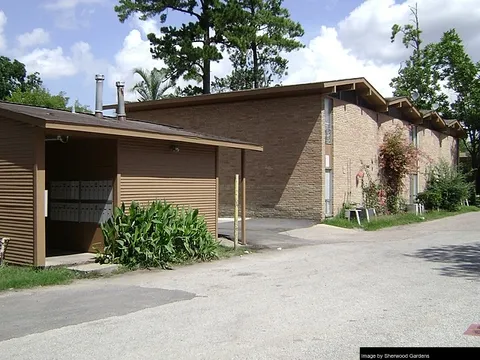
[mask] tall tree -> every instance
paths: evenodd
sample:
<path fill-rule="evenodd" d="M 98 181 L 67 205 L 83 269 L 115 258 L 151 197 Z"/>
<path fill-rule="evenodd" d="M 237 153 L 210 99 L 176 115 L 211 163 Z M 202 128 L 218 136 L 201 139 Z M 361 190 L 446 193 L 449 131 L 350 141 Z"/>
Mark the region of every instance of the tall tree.
<path fill-rule="evenodd" d="M 15 90 L 6 100 L 12 102 L 29 105 L 44 107 L 54 109 L 59 109 L 63 110 L 67 109 L 68 101 L 69 99 L 63 91 L 56 95 L 53 95 L 46 89 L 42 87 L 41 88 L 31 89 L 27 91 L 23 91 L 20 89 Z"/>
<path fill-rule="evenodd" d="M 290 19 L 290 15 L 287 9 L 283 7 L 283 0 L 227 0 L 222 15 L 218 21 L 222 32 L 229 41 L 230 46 L 229 50 L 230 58 L 234 69 L 231 74 L 222 79 L 216 78 L 214 85 L 217 91 L 227 90 L 239 90 L 263 87 L 267 87 L 287 74 L 287 68 L 288 60 L 283 57 L 282 53 L 294 51 L 305 46 L 297 40 L 305 33 L 300 24 Z"/>
<path fill-rule="evenodd" d="M 441 75 L 442 80 L 446 81 L 446 87 L 450 90 L 455 93 L 456 97 L 453 103 L 451 104 L 453 116 L 461 122 L 467 133 L 468 138 L 464 140 L 464 144 L 472 159 L 472 168 L 476 173 L 476 183 L 477 193 L 480 193 L 480 173 L 479 169 L 480 165 L 480 62 L 474 63 L 470 57 L 466 52 L 462 40 L 454 28 L 444 33 L 439 43 L 435 44 L 436 52 L 438 57 L 437 68 Z"/>
<path fill-rule="evenodd" d="M 81 104 L 77 99 L 72 106 L 68 106 L 69 99 L 64 91 L 56 95 L 51 94 L 43 85 L 43 82 L 37 73 L 28 75 L 23 87 L 18 87 L 4 100 L 16 103 L 35 106 L 39 106 L 47 108 L 72 111 L 73 109 L 77 112 L 90 113 L 92 112 L 88 106 Z"/>
<path fill-rule="evenodd" d="M 173 83 L 171 81 L 168 77 L 167 69 L 160 69 L 154 68 L 149 71 L 145 69 L 139 68 L 135 68 L 133 73 L 139 76 L 142 79 L 133 86 L 132 91 L 134 91 L 138 94 L 140 102 L 141 101 L 158 100 L 164 97 L 166 91 L 173 87 Z"/>
<path fill-rule="evenodd" d="M 217 46 L 225 43 L 224 38 L 217 28 L 216 22 L 220 14 L 222 4 L 220 0 L 120 0 L 115 9 L 121 22 L 123 22 L 133 14 L 140 13 L 140 19 L 144 20 L 159 16 L 163 25 L 167 20 L 167 16 L 170 11 L 186 15 L 192 20 L 179 26 L 162 26 L 159 31 L 163 34 L 159 37 L 152 33 L 148 35 L 151 45 L 152 58 L 163 60 L 169 71 L 168 76 L 174 81 L 182 77 L 186 80 L 193 80 L 201 83 L 202 87 L 194 87 L 195 92 L 206 94 L 210 93 L 211 81 L 211 62 L 217 62 L 222 59 L 222 54 Z"/>
<path fill-rule="evenodd" d="M 402 26 L 397 24 L 392 26 L 391 42 L 394 42 L 398 34 L 402 34 L 402 42 L 407 49 L 412 49 L 412 53 L 399 70 L 398 76 L 393 78 L 390 85 L 394 90 L 394 96 L 407 96 L 411 98 L 416 106 L 421 109 L 430 110 L 434 108 L 434 104 L 438 105 L 437 111 L 445 115 L 449 113 L 448 97 L 442 90 L 440 82 L 441 77 L 435 66 L 437 59 L 437 55 L 435 47 L 431 44 L 423 47 L 421 37 L 422 31 L 420 27 L 417 4 L 413 7 L 410 7 L 411 17 L 411 23 Z M 415 91 L 419 95 L 416 99 L 412 96 Z"/>
<path fill-rule="evenodd" d="M 4 100 L 13 93 L 16 89 L 21 87 L 25 83 L 26 73 L 25 65 L 17 60 L 12 60 L 4 56 L 0 56 L 0 100 Z"/>

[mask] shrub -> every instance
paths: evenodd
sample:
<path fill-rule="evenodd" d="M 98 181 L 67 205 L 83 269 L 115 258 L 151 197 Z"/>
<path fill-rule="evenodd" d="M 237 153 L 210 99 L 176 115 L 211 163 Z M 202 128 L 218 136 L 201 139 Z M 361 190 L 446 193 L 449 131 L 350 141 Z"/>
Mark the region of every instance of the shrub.
<path fill-rule="evenodd" d="M 440 209 L 450 211 L 457 211 L 464 200 L 468 198 L 472 189 L 472 184 L 467 182 L 465 174 L 459 171 L 454 167 L 442 160 L 440 163 L 432 167 L 427 173 L 427 181 L 425 191 L 418 194 L 417 199 L 424 205 L 426 209 Z"/>
<path fill-rule="evenodd" d="M 117 263 L 129 267 L 159 267 L 166 268 L 169 263 L 181 262 L 188 260 L 210 260 L 217 257 L 218 243 L 209 232 L 203 217 L 198 215 L 198 210 L 185 209 L 160 201 L 155 201 L 148 206 L 142 207 L 134 201 L 127 212 L 123 203 L 121 207 L 115 209 L 114 214 L 106 223 L 102 224 L 102 230 L 105 244 L 103 253 L 97 253 L 97 262 L 104 263 Z"/>
<path fill-rule="evenodd" d="M 400 195 L 403 189 L 405 176 L 412 172 L 416 171 L 418 158 L 420 154 L 419 150 L 412 144 L 408 140 L 401 126 L 397 126 L 394 130 L 385 134 L 384 138 L 379 151 L 379 162 L 382 173 L 382 179 L 386 195 L 386 204 L 388 212 L 393 213 L 397 213 L 402 205 L 399 203 Z"/>

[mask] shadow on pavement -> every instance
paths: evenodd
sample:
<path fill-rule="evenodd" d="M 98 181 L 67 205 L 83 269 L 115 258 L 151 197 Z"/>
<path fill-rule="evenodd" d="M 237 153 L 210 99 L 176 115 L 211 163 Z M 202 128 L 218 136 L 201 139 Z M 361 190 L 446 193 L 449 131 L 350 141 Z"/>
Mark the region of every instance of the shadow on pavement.
<path fill-rule="evenodd" d="M 406 255 L 423 259 L 432 262 L 443 263 L 444 265 L 436 269 L 444 276 L 457 277 L 462 277 L 480 280 L 480 242 L 476 243 L 465 245 L 451 245 L 427 248 L 419 250 L 413 254 Z"/>

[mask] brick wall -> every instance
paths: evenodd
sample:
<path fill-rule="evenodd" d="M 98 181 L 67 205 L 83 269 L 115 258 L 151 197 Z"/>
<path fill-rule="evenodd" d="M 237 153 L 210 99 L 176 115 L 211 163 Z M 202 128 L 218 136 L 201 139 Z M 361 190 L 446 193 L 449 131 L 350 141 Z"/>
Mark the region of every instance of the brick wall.
<path fill-rule="evenodd" d="M 421 192 L 424 189 L 426 181 L 426 175 L 428 167 L 433 164 L 437 163 L 442 159 L 452 164 L 457 164 L 457 144 L 458 140 L 455 138 L 431 129 L 418 126 L 418 138 L 419 148 L 426 157 L 421 157 L 419 164 L 420 165 L 419 174 L 419 188 Z"/>
<path fill-rule="evenodd" d="M 319 95 L 310 95 L 275 99 L 203 105 L 146 111 L 128 112 L 130 117 L 181 126 L 188 129 L 254 142 L 264 146 L 264 153 L 247 152 L 246 162 L 247 184 L 247 202 L 248 216 L 268 216 L 317 219 L 323 218 L 325 154 L 329 151 L 324 144 L 323 98 Z M 331 162 L 333 174 L 333 209 L 336 214 L 345 202 L 362 203 L 361 179 L 356 177 L 363 165 L 368 166 L 368 171 L 375 179 L 378 174 L 378 147 L 383 142 L 384 134 L 400 124 L 404 127 L 405 135 L 409 136 L 408 123 L 385 114 L 381 114 L 341 100 L 334 99 L 333 118 L 333 140 Z M 240 172 L 240 150 L 221 148 L 220 153 L 220 215 L 233 216 L 233 187 L 234 175 Z M 419 126 L 418 133 L 419 148 L 436 162 L 442 157 L 450 161 L 455 158 L 456 139 Z M 428 162 L 420 162 L 419 185 L 420 192 L 425 185 L 424 174 Z M 403 197 L 408 200 L 410 188 L 407 177 Z"/>
<path fill-rule="evenodd" d="M 356 174 L 361 170 L 362 164 L 369 166 L 369 170 L 375 177 L 378 170 L 378 158 L 377 153 L 378 136 L 377 113 L 340 100 L 334 99 L 333 118 L 333 192 L 333 205 L 334 213 L 341 209 L 344 203 L 362 203 L 362 194 L 361 183 L 356 181 Z"/>
<path fill-rule="evenodd" d="M 379 167 L 378 160 L 378 150 L 383 141 L 385 134 L 399 125 L 403 127 L 405 135 L 409 139 L 409 123 L 384 114 L 380 114 L 375 112 L 341 100 L 334 99 L 333 122 L 334 140 L 333 144 L 334 198 L 334 208 L 337 212 L 345 202 L 362 203 L 362 191 L 360 179 L 356 176 L 364 164 L 368 167 L 368 171 L 374 179 L 378 178 Z M 425 157 L 420 157 L 419 166 L 419 192 L 425 188 L 425 174 L 428 166 L 437 162 L 442 158 L 453 164 L 456 162 L 456 155 L 457 139 L 437 131 L 418 126 L 418 147 Z M 404 191 L 402 196 L 407 200 L 409 199 L 410 185 L 408 176 L 404 181 Z M 367 180 L 366 173 L 364 179 Z"/>
<path fill-rule="evenodd" d="M 127 112 L 130 117 L 181 126 L 187 129 L 254 142 L 264 146 L 264 153 L 246 152 L 247 200 L 248 216 L 268 216 L 319 219 L 322 213 L 322 171 L 323 167 L 322 146 L 323 135 L 321 117 L 322 100 L 320 96 L 305 96 L 220 104 L 205 105 L 136 112 Z M 219 156 L 220 188 L 219 194 L 220 214 L 224 216 L 233 216 L 233 186 L 235 173 L 240 173 L 240 150 L 221 148 Z"/>

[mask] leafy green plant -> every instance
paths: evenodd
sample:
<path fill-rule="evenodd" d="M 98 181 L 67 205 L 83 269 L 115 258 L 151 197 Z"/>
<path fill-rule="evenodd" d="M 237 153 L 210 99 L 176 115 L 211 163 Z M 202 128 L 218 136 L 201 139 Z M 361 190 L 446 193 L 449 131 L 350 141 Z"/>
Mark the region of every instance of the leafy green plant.
<path fill-rule="evenodd" d="M 466 180 L 466 175 L 461 172 L 456 168 L 448 164 L 446 161 L 442 160 L 428 171 L 427 178 L 426 188 L 424 192 L 418 194 L 417 198 L 420 203 L 424 204 L 426 209 L 440 209 L 450 211 L 457 211 L 461 206 L 463 201 L 469 197 L 473 185 Z"/>
<path fill-rule="evenodd" d="M 197 209 L 184 209 L 165 202 L 156 201 L 145 207 L 133 201 L 127 212 L 125 204 L 115 209 L 114 214 L 107 222 L 102 225 L 102 230 L 105 244 L 103 253 L 97 253 L 97 262 L 104 263 L 117 263 L 129 267 L 158 267 L 167 268 L 170 263 L 182 262 L 188 260 L 199 260 L 206 261 L 217 257 L 218 244 L 208 230 L 204 218 L 200 216 Z"/>
<path fill-rule="evenodd" d="M 408 140 L 401 126 L 397 126 L 394 130 L 385 134 L 383 142 L 380 147 L 379 156 L 379 160 L 382 176 L 382 182 L 386 195 L 386 203 L 388 212 L 395 214 L 400 210 L 399 200 L 401 199 L 400 195 L 403 189 L 405 177 L 410 173 L 416 171 L 417 167 L 417 161 L 420 154 L 419 150 L 412 144 Z"/>
<path fill-rule="evenodd" d="M 363 201 L 365 208 L 370 209 L 375 209 L 377 214 L 382 214 L 386 212 L 386 202 L 384 197 L 385 193 L 382 184 L 378 180 L 374 180 L 369 170 L 366 166 L 363 166 L 362 169 L 365 173 L 367 177 L 366 181 L 362 178 L 362 189 Z"/>

